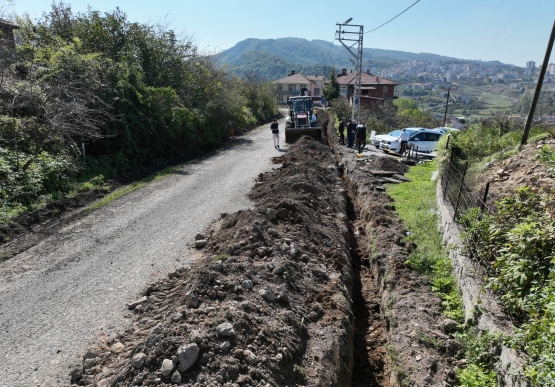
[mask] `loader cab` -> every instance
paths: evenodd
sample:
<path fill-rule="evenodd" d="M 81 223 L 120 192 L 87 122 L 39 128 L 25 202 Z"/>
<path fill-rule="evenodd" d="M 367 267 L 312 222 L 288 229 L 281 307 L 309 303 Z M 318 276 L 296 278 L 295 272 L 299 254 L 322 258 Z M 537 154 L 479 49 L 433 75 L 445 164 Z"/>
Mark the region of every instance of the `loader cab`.
<path fill-rule="evenodd" d="M 310 127 L 310 118 L 313 112 L 313 104 L 312 97 L 308 96 L 303 97 L 291 97 L 288 99 L 289 111 L 289 116 L 287 120 L 287 124 L 291 127 Z"/>

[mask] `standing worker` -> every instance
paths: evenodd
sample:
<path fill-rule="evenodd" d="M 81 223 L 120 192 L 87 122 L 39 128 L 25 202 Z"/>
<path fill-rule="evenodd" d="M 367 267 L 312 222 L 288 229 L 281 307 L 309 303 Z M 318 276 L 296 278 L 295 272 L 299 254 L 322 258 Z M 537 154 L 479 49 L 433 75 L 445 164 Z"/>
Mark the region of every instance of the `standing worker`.
<path fill-rule="evenodd" d="M 367 129 L 365 125 L 365 122 L 361 122 L 357 127 L 356 132 L 356 144 L 358 149 L 358 153 L 361 154 L 366 144 L 366 137 Z"/>
<path fill-rule="evenodd" d="M 347 127 L 348 143 L 347 147 L 353 147 L 354 143 L 357 125 L 357 124 L 356 120 L 353 119 L 348 125 Z"/>
<path fill-rule="evenodd" d="M 409 136 L 405 129 L 402 129 L 402 130 L 398 138 L 398 140 L 400 143 L 400 149 L 399 154 L 403 155 L 406 150 L 407 149 Z"/>
<path fill-rule="evenodd" d="M 274 118 L 274 120 L 270 127 L 272 132 L 273 136 L 274 145 L 275 149 L 279 149 L 279 132 L 278 123 L 277 119 Z"/>
<path fill-rule="evenodd" d="M 340 134 L 339 142 L 340 144 L 345 145 L 345 134 L 346 118 L 342 118 L 342 119 L 339 125 L 339 136 Z"/>

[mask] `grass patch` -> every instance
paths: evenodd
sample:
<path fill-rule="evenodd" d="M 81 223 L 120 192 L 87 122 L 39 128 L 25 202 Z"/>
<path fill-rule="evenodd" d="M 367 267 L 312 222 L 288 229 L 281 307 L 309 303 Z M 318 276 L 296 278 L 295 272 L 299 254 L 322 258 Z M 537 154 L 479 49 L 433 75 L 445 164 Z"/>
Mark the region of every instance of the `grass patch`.
<path fill-rule="evenodd" d="M 431 180 L 431 175 L 436 169 L 436 162 L 413 166 L 407 176 L 411 182 L 388 186 L 387 193 L 394 199 L 396 210 L 410 234 L 405 238 L 405 242 L 417 246 L 411 253 L 406 263 L 420 274 L 430 278 L 432 285 L 432 290 L 440 296 L 443 302 L 444 313 L 449 317 L 461 323 L 463 322 L 463 307 L 454 278 L 451 274 L 452 269 L 451 262 L 443 246 L 441 236 L 437 228 L 438 221 L 436 211 L 436 182 Z"/>
<path fill-rule="evenodd" d="M 167 167 L 160 171 L 156 173 L 131 184 L 121 188 L 104 197 L 104 198 L 90 206 L 85 209 L 85 213 L 89 213 L 98 209 L 106 205 L 119 198 L 137 190 L 137 189 L 141 188 L 154 181 L 160 180 L 174 173 L 188 163 L 183 164 L 183 165 L 175 167 Z"/>
<path fill-rule="evenodd" d="M 397 380 L 399 386 L 403 387 L 407 387 L 410 385 L 410 381 L 408 373 L 405 370 L 399 357 L 397 350 L 391 345 L 386 345 L 386 352 L 389 359 L 390 366 Z"/>
<path fill-rule="evenodd" d="M 414 270 L 420 274 L 429 278 L 431 282 L 431 288 L 442 300 L 443 314 L 462 324 L 464 320 L 464 313 L 463 306 L 456 282 L 452 274 L 451 262 L 447 252 L 442 243 L 441 235 L 438 230 L 438 221 L 436 209 L 436 182 L 431 180 L 432 173 L 437 169 L 437 162 L 413 166 L 407 176 L 412 181 L 388 186 L 387 193 L 394 199 L 396 210 L 410 234 L 405 238 L 405 242 L 416 246 L 411 253 L 406 263 Z M 467 331 L 457 337 L 463 342 L 463 350 L 466 357 L 470 359 L 469 366 L 457 371 L 460 386 L 473 387 L 496 387 L 496 375 L 492 368 L 492 364 L 486 361 L 485 353 L 490 354 L 493 347 L 489 341 L 483 338 L 489 338 L 488 334 L 479 337 L 466 332 L 473 332 L 473 327 L 466 327 Z M 426 335 L 419 335 L 418 339 L 425 346 L 434 347 L 439 344 Z M 473 353 L 476 361 L 472 362 Z"/>

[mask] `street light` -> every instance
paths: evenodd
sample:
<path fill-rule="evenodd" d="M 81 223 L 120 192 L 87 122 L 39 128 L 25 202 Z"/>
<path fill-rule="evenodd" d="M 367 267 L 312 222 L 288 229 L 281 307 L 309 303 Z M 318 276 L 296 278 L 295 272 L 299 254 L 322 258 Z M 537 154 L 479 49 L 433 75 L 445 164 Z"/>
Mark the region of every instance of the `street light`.
<path fill-rule="evenodd" d="M 353 20 L 353 18 L 349 18 L 348 20 L 343 23 L 343 24 L 347 24 Z"/>

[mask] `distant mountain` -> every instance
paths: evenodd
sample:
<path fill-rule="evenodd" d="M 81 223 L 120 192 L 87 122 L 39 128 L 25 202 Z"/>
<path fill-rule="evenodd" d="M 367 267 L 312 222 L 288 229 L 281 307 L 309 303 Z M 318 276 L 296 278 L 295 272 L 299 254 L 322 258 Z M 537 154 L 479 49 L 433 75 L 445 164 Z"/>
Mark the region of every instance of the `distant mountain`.
<path fill-rule="evenodd" d="M 296 63 L 290 62 L 279 56 L 263 51 L 249 51 L 241 54 L 234 62 L 226 62 L 222 61 L 222 64 L 228 67 L 230 71 L 241 76 L 254 73 L 264 78 L 274 80 L 288 75 L 292 69 L 302 73 L 311 75 L 318 74 L 323 74 L 325 70 L 323 66 L 315 64 L 309 65 L 303 65 Z M 331 67 L 328 66 L 326 73 L 329 73 Z"/>
<path fill-rule="evenodd" d="M 342 45 L 321 40 L 310 40 L 289 37 L 277 39 L 247 39 L 238 43 L 233 47 L 217 55 L 217 60 L 222 64 L 227 64 L 230 70 L 240 74 L 246 72 L 255 72 L 262 76 L 272 79 L 277 79 L 286 75 L 289 70 L 293 69 L 307 73 L 305 69 L 313 69 L 312 74 L 328 74 L 332 65 L 338 72 L 342 68 L 354 68 L 350 61 L 352 57 Z M 414 53 L 391 50 L 364 48 L 363 53 L 363 68 L 367 68 L 373 71 L 404 61 L 413 60 L 419 60 L 431 62 L 462 62 L 460 59 L 428 53 Z"/>

